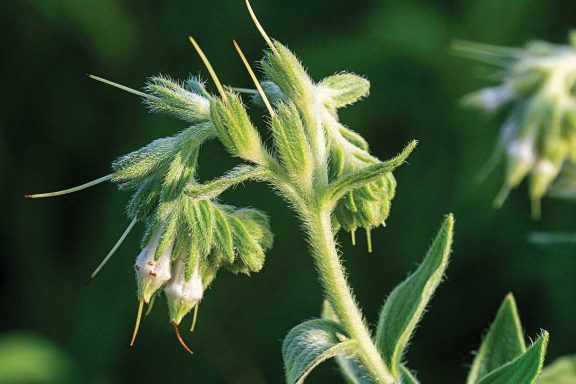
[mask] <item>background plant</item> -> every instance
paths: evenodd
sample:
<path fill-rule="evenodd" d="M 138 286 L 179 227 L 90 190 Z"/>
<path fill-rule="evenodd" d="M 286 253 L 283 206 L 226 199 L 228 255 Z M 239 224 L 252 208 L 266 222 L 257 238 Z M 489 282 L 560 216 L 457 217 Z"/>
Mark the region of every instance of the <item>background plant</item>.
<path fill-rule="evenodd" d="M 535 218 L 540 218 L 540 200 L 549 193 L 559 196 L 573 196 L 574 162 L 576 155 L 576 31 L 570 34 L 570 45 L 556 45 L 540 41 L 530 42 L 523 48 L 501 47 L 468 42 L 455 43 L 456 52 L 494 67 L 495 71 L 489 75 L 498 81 L 498 85 L 481 89 L 465 97 L 463 103 L 489 113 L 504 112 L 506 117 L 501 129 L 494 153 L 486 165 L 483 174 L 488 173 L 502 159 L 506 165 L 504 184 L 494 202 L 495 207 L 500 207 L 512 189 L 517 187 L 527 176 L 529 180 L 529 193 L 532 204 L 532 213 Z"/>
<path fill-rule="evenodd" d="M 135 288 L 122 280 L 131 269 L 139 238 L 133 235 L 123 246 L 124 251 L 89 289 L 79 289 L 90 265 L 96 265 L 128 223 L 121 214 L 125 202 L 114 188 L 104 187 L 79 195 L 39 204 L 21 201 L 21 193 L 73 183 L 108 171 L 106 161 L 175 130 L 178 122 L 145 114 L 137 101 L 88 81 L 81 74 L 94 72 L 138 86 L 147 75 L 161 71 L 182 78 L 202 67 L 182 38 L 190 33 L 201 39 L 224 82 L 237 79 L 239 87 L 252 85 L 230 47 L 230 37 L 239 37 L 248 58 L 258 58 L 263 45 L 237 2 L 215 4 L 173 3 L 164 6 L 148 5 L 128 10 L 127 5 L 112 1 L 76 5 L 72 2 L 21 2 L 4 4 L 2 30 L 11 37 L 7 58 L 2 63 L 12 95 L 1 104 L 2 171 L 7 184 L 6 211 L 10 218 L 2 222 L 3 250 L 11 255 L 3 272 L 2 329 L 29 328 L 44 333 L 71 351 L 78 366 L 93 377 L 175 380 L 193 375 L 200 381 L 262 382 L 282 375 L 280 356 L 258 352 L 278 349 L 278 336 L 315 311 L 322 301 L 315 275 L 295 222 L 263 185 L 227 192 L 225 199 L 241 207 L 257 199 L 262 210 L 285 220 L 272 223 L 278 234 L 264 270 L 249 280 L 221 274 L 202 307 L 198 322 L 211 321 L 194 335 L 196 365 L 176 347 L 162 304 L 147 318 L 137 350 L 131 351 L 124 346 L 133 321 L 134 306 L 126 303 Z M 453 38 L 518 46 L 535 37 L 562 43 L 570 26 L 574 3 L 513 1 L 502 4 L 478 0 L 463 4 L 419 2 L 365 3 L 351 7 L 335 2 L 328 10 L 319 2 L 287 4 L 281 15 L 264 0 L 254 3 L 274 35 L 283 37 L 305 61 L 315 79 L 344 68 L 367 76 L 372 84 L 371 98 L 343 111 L 343 120 L 363 133 L 377 157 L 384 159 L 414 137 L 421 139 L 419 149 L 410 157 L 412 166 L 396 172 L 402 182 L 386 229 L 373 234 L 374 254 L 365 256 L 364 236 L 358 236 L 359 248 L 352 248 L 348 236 L 341 240 L 353 284 L 369 319 L 376 320 L 383 296 L 415 266 L 441 216 L 452 209 L 458 218 L 458 258 L 450 265 L 448 285 L 439 291 L 408 355 L 423 382 L 441 382 L 446 375 L 464 380 L 470 351 L 478 347 L 481 330 L 488 326 L 503 292 L 514 287 L 528 335 L 534 336 L 542 326 L 554 335 L 548 359 L 572 351 L 573 308 L 565 304 L 574 300 L 574 259 L 567 247 L 539 248 L 525 243 L 525 234 L 537 225 L 528 223 L 523 194 L 513 194 L 501 212 L 477 209 L 489 206 L 501 181 L 495 176 L 479 189 L 470 181 L 493 146 L 494 135 L 486 132 L 488 123 L 495 133 L 500 124 L 476 118 L 477 114 L 453 108 L 459 96 L 486 83 L 471 72 L 476 66 L 450 57 L 446 49 Z M 571 228 L 565 205 L 550 201 L 539 228 Z M 214 169 L 202 168 L 207 180 L 232 167 L 217 146 L 209 143 L 202 156 Z M 179 368 L 169 372 L 140 364 L 150 354 Z M 337 373 L 328 365 L 315 371 L 311 380 L 335 380 Z M 439 332 L 457 305 L 462 308 L 451 333 Z M 479 273 L 487 261 L 498 262 L 498 267 L 489 274 Z M 228 292 L 245 291 L 245 300 L 236 300 Z M 295 288 L 308 287 L 309 296 L 294 295 Z M 242 346 L 246 356 L 233 355 L 234 346 Z M 37 86 L 34 91 L 20 85 L 32 80 Z M 429 349 L 439 350 L 434 361 L 429 359 Z M 289 275 L 283 286 L 278 284 L 280 276 Z M 106 20 L 107 29 L 99 27 L 98 19 Z M 252 316 L 227 317 L 230 312 Z M 473 295 L 475 302 L 460 300 Z"/>

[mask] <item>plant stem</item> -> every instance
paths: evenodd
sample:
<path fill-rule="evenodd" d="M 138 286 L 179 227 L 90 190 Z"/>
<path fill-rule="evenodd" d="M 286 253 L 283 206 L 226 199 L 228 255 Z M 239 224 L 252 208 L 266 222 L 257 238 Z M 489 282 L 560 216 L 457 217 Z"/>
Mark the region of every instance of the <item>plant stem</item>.
<path fill-rule="evenodd" d="M 311 245 L 321 281 L 327 297 L 344 328 L 348 333 L 350 338 L 356 341 L 358 345 L 358 358 L 364 366 L 378 383 L 385 384 L 394 383 L 394 378 L 386 367 L 381 356 L 374 344 L 369 331 L 363 320 L 361 312 L 345 277 L 344 269 L 340 261 L 332 227 L 330 210 L 325 208 L 311 209 L 307 212 L 309 235 L 309 240 Z"/>

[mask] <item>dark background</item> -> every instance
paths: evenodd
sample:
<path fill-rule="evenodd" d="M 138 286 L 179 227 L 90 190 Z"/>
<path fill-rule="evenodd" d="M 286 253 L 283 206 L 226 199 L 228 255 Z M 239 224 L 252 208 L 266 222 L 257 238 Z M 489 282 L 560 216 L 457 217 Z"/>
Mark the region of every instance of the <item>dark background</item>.
<path fill-rule="evenodd" d="M 250 20 L 243 1 L 28 0 L 0 2 L 2 96 L 0 104 L 0 169 L 2 180 L 2 219 L 0 225 L 0 383 L 133 383 L 282 383 L 281 339 L 292 326 L 319 313 L 322 300 L 319 284 L 297 221 L 281 200 L 263 185 L 249 185 L 223 195 L 225 202 L 259 207 L 269 213 L 276 240 L 262 272 L 250 278 L 221 273 L 203 300 L 195 333 L 183 332 L 195 353 L 191 358 L 178 346 L 168 322 L 166 303 L 161 299 L 150 316 L 144 320 L 134 349 L 128 346 L 136 311 L 133 263 L 143 228 L 138 226 L 98 278 L 86 287 L 82 283 L 128 225 L 123 208 L 129 196 L 108 183 L 68 196 L 46 200 L 23 200 L 24 193 L 49 191 L 76 185 L 109 173 L 113 158 L 186 127 L 182 122 L 147 113 L 137 97 L 89 80 L 84 74 L 93 73 L 139 89 L 147 76 L 164 72 L 178 78 L 206 72 L 186 38 L 190 33 L 201 43 L 224 83 L 249 87 L 251 83 L 231 44 L 235 37 L 251 60 L 258 59 L 265 45 Z M 542 221 L 531 222 L 525 188 L 515 191 L 501 210 L 492 210 L 491 203 L 502 181 L 501 168 L 480 186 L 473 179 L 491 152 L 501 118 L 486 118 L 458 106 L 459 97 L 485 84 L 475 64 L 452 56 L 449 45 L 455 39 L 519 46 L 532 38 L 564 43 L 576 15 L 576 2 L 571 0 L 361 1 L 289 1 L 253 0 L 253 6 L 270 35 L 285 43 L 301 57 L 314 80 L 345 69 L 371 79 L 371 97 L 341 112 L 342 120 L 367 138 L 376 156 L 385 159 L 398 152 L 413 137 L 421 142 L 407 164 L 397 171 L 398 190 L 386 228 L 373 231 L 374 253 L 367 254 L 363 235 L 354 249 L 345 233 L 339 234 L 351 283 L 370 323 L 374 324 L 385 297 L 421 260 L 444 214 L 454 212 L 457 221 L 454 250 L 447 280 L 439 289 L 412 342 L 406 359 L 423 383 L 463 383 L 472 356 L 506 292 L 514 291 L 527 335 L 533 339 L 544 328 L 552 334 L 547 363 L 558 356 L 576 352 L 573 325 L 576 319 L 576 263 L 574 247 L 544 247 L 527 241 L 531 231 L 574 231 L 574 204 L 563 201 L 544 200 Z M 208 144 L 201 156 L 201 177 L 214 177 L 234 164 L 216 143 Z M 309 382 L 340 382 L 333 361 L 322 365 L 310 378 Z"/>

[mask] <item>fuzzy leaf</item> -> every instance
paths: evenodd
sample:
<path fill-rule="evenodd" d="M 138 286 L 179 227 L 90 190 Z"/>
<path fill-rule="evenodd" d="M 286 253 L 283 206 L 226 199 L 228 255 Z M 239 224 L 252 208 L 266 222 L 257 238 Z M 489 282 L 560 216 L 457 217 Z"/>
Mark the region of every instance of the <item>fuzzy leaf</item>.
<path fill-rule="evenodd" d="M 246 221 L 234 214 L 228 215 L 228 221 L 232 234 L 237 257 L 233 266 L 228 268 L 235 273 L 239 272 L 241 273 L 248 274 L 251 272 L 258 272 L 263 266 L 265 255 L 262 248 L 258 242 L 258 240 L 250 230 Z"/>
<path fill-rule="evenodd" d="M 441 281 L 448 262 L 453 236 L 453 226 L 454 220 L 452 215 L 448 215 L 438 233 L 424 260 L 417 270 L 402 283 L 394 289 L 386 301 L 381 313 L 377 330 L 376 342 L 385 362 L 397 379 L 400 375 L 400 362 L 408 342 L 415 328 L 435 290 Z"/>
<path fill-rule="evenodd" d="M 183 189 L 190 178 L 194 175 L 198 153 L 198 148 L 195 146 L 189 146 L 184 148 L 175 155 L 167 170 L 164 175 L 164 180 L 161 195 L 161 201 L 171 201 L 181 196 Z"/>
<path fill-rule="evenodd" d="M 387 161 L 373 164 L 342 176 L 336 180 L 328 187 L 327 192 L 328 198 L 335 202 L 341 198 L 347 193 L 362 187 L 380 178 L 386 174 L 391 172 L 403 163 L 415 147 L 418 142 L 414 141 L 408 144 L 402 152 L 395 157 Z"/>
<path fill-rule="evenodd" d="M 550 365 L 544 368 L 541 373 L 536 382 L 538 384 L 576 384 L 576 355 L 568 356 L 562 357 L 556 360 Z"/>
<path fill-rule="evenodd" d="M 161 189 L 162 179 L 161 175 L 158 174 L 150 177 L 140 184 L 140 185 L 133 194 L 128 204 L 127 208 L 128 216 L 132 218 L 145 219 L 152 215 L 158 204 Z"/>
<path fill-rule="evenodd" d="M 512 295 L 508 294 L 502 303 L 494 320 L 474 360 L 467 380 L 467 384 L 475 384 L 482 377 L 516 358 L 526 351 L 526 347 L 515 301 Z"/>
<path fill-rule="evenodd" d="M 525 352 L 519 357 L 487 375 L 478 381 L 478 384 L 534 384 L 542 368 L 548 342 L 548 333 L 544 332 L 540 338 Z"/>
<path fill-rule="evenodd" d="M 335 357 L 343 377 L 348 384 L 375 384 L 375 382 L 360 362 L 353 356 L 343 355 L 339 355 Z M 328 300 L 325 299 L 323 303 L 322 314 L 321 313 L 322 319 L 333 321 L 340 324 L 338 318 Z"/>
<path fill-rule="evenodd" d="M 355 342 L 347 338 L 345 332 L 339 324 L 333 321 L 322 319 L 312 319 L 298 325 L 289 332 L 283 344 L 282 350 L 285 368 L 286 380 L 288 384 L 298 384 L 303 383 L 308 374 L 318 365 L 329 358 L 341 354 L 349 354 L 354 350 Z"/>
<path fill-rule="evenodd" d="M 137 187 L 144 179 L 152 174 L 163 166 L 167 165 L 176 152 L 178 144 L 178 136 L 173 136 L 155 140 L 151 143 L 140 149 L 123 156 L 117 159 L 111 164 L 114 171 L 113 182 L 120 183 L 121 188 L 126 189 L 131 189 Z"/>
<path fill-rule="evenodd" d="M 201 144 L 215 136 L 215 131 L 213 126 L 208 123 L 202 123 L 190 127 L 175 135 L 170 137 L 158 139 L 138 150 L 123 156 L 114 161 L 112 165 L 114 172 L 112 179 L 113 182 L 119 183 L 121 189 L 137 189 L 147 178 L 158 176 L 158 174 L 164 174 L 178 152 L 191 153 L 191 149 L 197 149 Z"/>
<path fill-rule="evenodd" d="M 235 256 L 232 233 L 227 219 L 220 207 L 214 207 L 213 211 L 214 217 L 215 238 L 216 256 L 215 262 L 220 266 L 223 264 L 231 264 L 235 261 Z"/>
<path fill-rule="evenodd" d="M 369 81 L 362 77 L 348 73 L 341 73 L 326 78 L 320 82 L 319 86 L 323 89 L 325 96 L 325 102 L 329 108 L 340 108 L 353 103 L 366 96 L 369 94 L 370 85 Z"/>

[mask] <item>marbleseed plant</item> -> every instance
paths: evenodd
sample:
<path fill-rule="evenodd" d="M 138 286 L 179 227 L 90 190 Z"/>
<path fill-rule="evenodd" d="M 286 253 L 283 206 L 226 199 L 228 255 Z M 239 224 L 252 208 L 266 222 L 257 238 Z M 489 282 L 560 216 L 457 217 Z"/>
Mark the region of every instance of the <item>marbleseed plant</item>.
<path fill-rule="evenodd" d="M 235 46 L 255 85 L 255 90 L 224 87 L 194 38 L 189 39 L 206 66 L 219 93 L 211 93 L 200 78 L 192 77 L 182 82 L 163 76 L 150 77 L 143 93 L 98 77 L 93 78 L 140 96 L 152 112 L 165 113 L 191 124 L 188 128 L 172 136 L 159 139 L 114 161 L 111 174 L 80 186 L 61 191 L 26 196 L 30 198 L 50 197 L 77 191 L 109 180 L 133 194 L 126 209 L 131 222 L 121 238 L 91 276 L 95 277 L 137 223 L 146 225 L 142 252 L 136 257 L 135 270 L 139 308 L 131 345 L 135 340 L 144 304 L 151 310 L 154 299 L 164 293 L 168 302 L 170 321 L 182 346 L 190 353 L 177 328 L 186 315 L 192 313 L 194 325 L 199 304 L 220 270 L 248 275 L 260 271 L 273 240 L 268 217 L 258 209 L 233 207 L 220 201 L 219 196 L 225 190 L 248 181 L 266 182 L 292 207 L 302 222 L 326 297 L 321 317 L 303 322 L 292 329 L 285 338 L 282 349 L 286 383 L 302 383 L 313 369 L 324 360 L 335 357 L 344 379 L 350 383 L 419 383 L 404 357 L 408 343 L 435 290 L 443 278 L 451 250 L 454 220 L 451 214 L 446 217 L 425 258 L 416 271 L 390 293 L 384 304 L 374 335 L 364 319 L 346 279 L 335 237 L 340 229 L 351 233 L 353 242 L 357 228 L 366 230 L 370 252 L 370 231 L 385 223 L 397 185 L 391 171 L 402 164 L 416 145 L 415 140 L 391 160 L 382 161 L 372 155 L 364 138 L 343 124 L 338 117 L 338 110 L 368 95 L 369 81 L 351 73 L 339 73 L 315 83 L 308 75 L 298 58 L 280 42 L 271 40 L 260 25 L 247 1 L 247 7 L 254 22 L 269 47 L 260 63 L 264 81 L 258 80 L 236 42 Z M 541 370 L 549 335 L 544 331 L 530 346 L 526 346 L 513 297 L 509 294 L 502 305 L 473 362 L 467 383 L 533 383 Z M 243 162 L 222 176 L 206 183 L 197 179 L 198 153 L 207 140 L 218 140 L 230 154 Z M 267 123 L 273 139 L 268 149 L 248 115 L 240 93 L 247 94 L 252 103 L 266 108 L 270 116 Z M 547 375 L 554 377 L 556 370 Z"/>
<path fill-rule="evenodd" d="M 576 161 L 576 30 L 570 33 L 570 44 L 562 45 L 538 41 L 529 42 L 524 48 L 503 47 L 467 42 L 457 42 L 454 47 L 461 56 L 481 62 L 491 67 L 491 77 L 497 84 L 472 93 L 462 99 L 465 105 L 493 114 L 502 112 L 505 116 L 494 153 L 484 169 L 486 174 L 501 160 L 505 162 L 505 176 L 504 185 L 494 201 L 495 207 L 501 207 L 511 190 L 520 184 L 527 177 L 533 218 L 540 218 L 540 201 L 545 195 L 573 198 L 575 194 L 574 172 Z"/>

